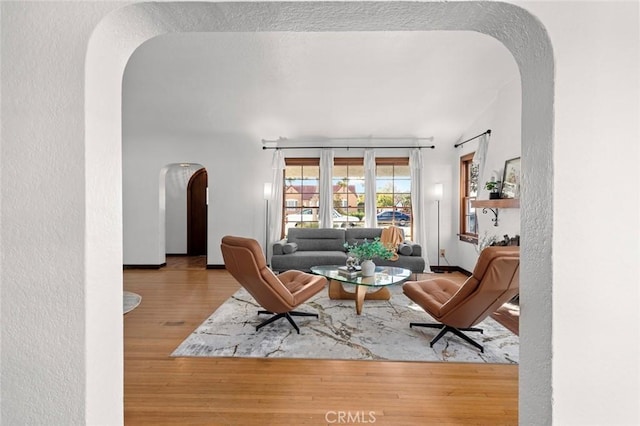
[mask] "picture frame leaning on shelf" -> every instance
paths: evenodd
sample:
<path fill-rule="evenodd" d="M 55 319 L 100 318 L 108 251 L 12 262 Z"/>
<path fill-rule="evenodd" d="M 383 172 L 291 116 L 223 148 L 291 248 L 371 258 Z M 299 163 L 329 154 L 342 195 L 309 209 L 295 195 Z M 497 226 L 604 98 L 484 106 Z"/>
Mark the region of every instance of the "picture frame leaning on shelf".
<path fill-rule="evenodd" d="M 520 186 L 521 178 L 520 174 L 521 166 L 521 157 L 517 157 L 505 161 L 505 165 L 504 170 L 500 198 L 509 199 L 518 199 L 520 196 Z"/>

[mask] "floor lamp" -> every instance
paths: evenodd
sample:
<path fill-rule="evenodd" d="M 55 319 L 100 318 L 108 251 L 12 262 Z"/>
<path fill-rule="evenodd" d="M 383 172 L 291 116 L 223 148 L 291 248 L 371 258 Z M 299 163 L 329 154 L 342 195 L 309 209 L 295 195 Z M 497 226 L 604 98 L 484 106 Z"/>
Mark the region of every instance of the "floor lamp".
<path fill-rule="evenodd" d="M 436 201 L 437 205 L 437 262 L 438 270 L 435 272 L 441 272 L 439 267 L 440 265 L 440 202 L 443 196 L 443 183 L 436 183 L 434 187 L 434 197 Z"/>
<path fill-rule="evenodd" d="M 272 186 L 271 182 L 265 182 L 264 185 L 265 214 L 265 246 L 264 244 L 265 257 L 267 264 L 269 263 L 268 258 L 269 229 L 269 199 L 271 198 Z"/>

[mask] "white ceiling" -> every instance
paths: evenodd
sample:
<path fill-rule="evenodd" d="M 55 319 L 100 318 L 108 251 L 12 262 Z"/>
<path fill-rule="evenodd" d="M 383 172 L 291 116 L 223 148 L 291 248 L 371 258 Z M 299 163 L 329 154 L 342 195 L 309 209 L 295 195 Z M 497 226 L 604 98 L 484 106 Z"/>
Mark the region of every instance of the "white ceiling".
<path fill-rule="evenodd" d="M 475 32 L 373 32 L 299 33 L 226 33 L 172 34 L 153 39 L 144 44 L 134 53 L 125 72 L 123 98 L 125 132 L 167 132 L 209 134 L 242 133 L 258 140 L 285 137 L 391 137 L 395 136 L 434 137 L 436 143 L 455 141 L 491 103 L 501 86 L 520 77 L 514 59 L 504 46 L 490 37 Z"/>

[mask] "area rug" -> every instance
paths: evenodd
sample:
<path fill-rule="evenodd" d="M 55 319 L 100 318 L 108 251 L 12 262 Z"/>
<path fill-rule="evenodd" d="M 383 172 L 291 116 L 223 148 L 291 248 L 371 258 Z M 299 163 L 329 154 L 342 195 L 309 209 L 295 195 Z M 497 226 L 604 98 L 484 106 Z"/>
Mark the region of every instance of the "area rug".
<path fill-rule="evenodd" d="M 328 298 L 328 291 L 324 290 L 299 307 L 300 311 L 319 313 L 319 318 L 307 317 L 293 317 L 300 328 L 299 335 L 284 317 L 256 331 L 254 327 L 269 316 L 256 314 L 261 308 L 245 289 L 240 289 L 208 318 L 172 353 L 172 357 L 244 357 L 419 361 L 517 364 L 519 360 L 519 338 L 490 317 L 477 326 L 484 330 L 484 334 L 473 332 L 467 333 L 484 347 L 484 353 L 449 333 L 430 348 L 429 343 L 439 330 L 415 327 L 409 328 L 409 322 L 434 322 L 422 309 L 403 294 L 401 285 L 387 287 L 393 295 L 389 301 L 365 300 L 361 316 L 356 314 L 353 300 L 332 300 Z"/>
<path fill-rule="evenodd" d="M 126 314 L 136 308 L 141 302 L 141 296 L 135 293 L 124 291 L 123 294 L 123 314 Z"/>

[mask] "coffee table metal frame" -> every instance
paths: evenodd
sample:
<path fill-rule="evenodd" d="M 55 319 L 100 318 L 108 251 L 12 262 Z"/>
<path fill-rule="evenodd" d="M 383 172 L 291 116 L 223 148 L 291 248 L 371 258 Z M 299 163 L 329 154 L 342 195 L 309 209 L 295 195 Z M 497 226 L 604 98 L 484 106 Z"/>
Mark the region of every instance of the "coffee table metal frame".
<path fill-rule="evenodd" d="M 402 283 L 411 277 L 412 272 L 404 268 L 384 266 L 376 266 L 374 277 L 365 277 L 360 274 L 354 277 L 349 277 L 341 274 L 338 268 L 342 265 L 321 265 L 310 268 L 312 273 L 326 277 L 329 281 L 329 298 L 333 300 L 355 300 L 356 314 L 361 315 L 364 300 L 389 300 L 391 296 L 390 292 L 386 287 L 390 285 Z M 342 284 L 351 284 L 355 285 L 355 292 L 347 291 Z M 377 287 L 377 290 L 369 292 L 368 289 Z"/>

